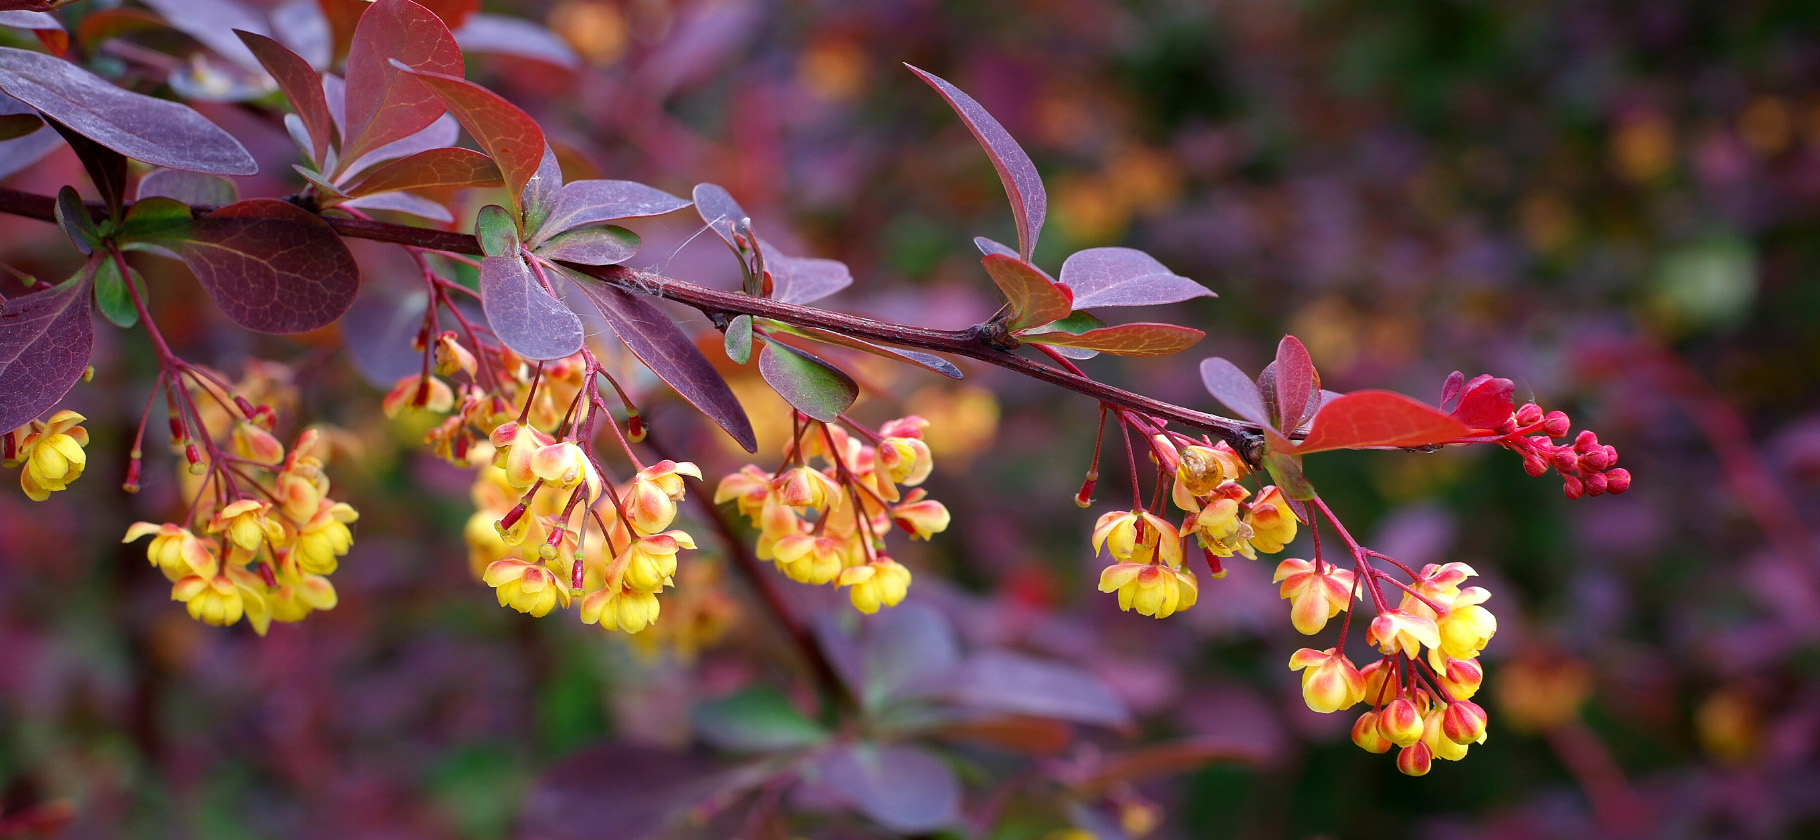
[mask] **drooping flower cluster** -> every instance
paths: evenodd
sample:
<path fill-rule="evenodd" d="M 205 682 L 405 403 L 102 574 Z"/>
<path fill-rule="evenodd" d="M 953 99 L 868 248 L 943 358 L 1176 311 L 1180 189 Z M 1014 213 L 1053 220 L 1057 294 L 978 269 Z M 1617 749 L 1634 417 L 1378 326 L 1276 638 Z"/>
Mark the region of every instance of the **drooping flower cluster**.
<path fill-rule="evenodd" d="M 1583 430 L 1570 442 L 1557 444 L 1553 440 L 1566 437 L 1571 430 L 1571 419 L 1562 411 L 1546 411 L 1533 402 L 1513 409 L 1514 382 L 1484 374 L 1467 381 L 1457 370 L 1449 377 L 1443 392 L 1443 406 L 1454 404 L 1452 416 L 1468 426 L 1495 437 L 1494 442 L 1521 455 L 1526 473 L 1539 478 L 1552 468 L 1563 478 L 1563 490 L 1568 499 L 1626 492 L 1632 482 L 1628 469 L 1617 467 L 1618 449 L 1600 442 L 1592 430 Z"/>
<path fill-rule="evenodd" d="M 1236 555 L 1255 560 L 1258 552 L 1276 553 L 1294 540 L 1300 520 L 1276 485 L 1265 485 L 1255 496 L 1241 482 L 1251 471 L 1227 443 L 1189 442 L 1179 450 L 1170 438 L 1159 434 L 1152 439 L 1152 458 L 1158 462 L 1161 479 L 1169 484 L 1170 499 L 1184 515 L 1179 527 L 1146 509 L 1107 512 L 1098 519 L 1092 538 L 1095 553 L 1108 553 L 1115 563 L 1102 571 L 1098 588 L 1103 592 L 1116 592 L 1121 609 L 1161 619 L 1192 606 L 1199 596 L 1196 575 L 1184 569 L 1183 541 L 1192 536 L 1215 579 L 1225 576 L 1220 559 Z"/>
<path fill-rule="evenodd" d="M 27 497 L 35 501 L 45 501 L 51 493 L 65 489 L 82 475 L 86 464 L 87 431 L 80 425 L 86 418 L 71 410 L 61 410 L 46 421 L 36 420 L 0 436 L 0 461 L 7 467 L 21 466 L 20 484 Z"/>
<path fill-rule="evenodd" d="M 783 465 L 773 473 L 750 464 L 719 482 L 715 502 L 733 502 L 759 532 L 755 551 L 760 559 L 770 561 L 786 576 L 801 583 L 847 587 L 854 607 L 869 614 L 903 601 L 911 580 L 910 570 L 886 554 L 885 534 L 894 527 L 924 541 L 947 528 L 951 517 L 947 509 L 920 487 L 933 471 L 933 457 L 921 434 L 928 423 L 917 415 L 894 420 L 875 430 L 820 423 L 798 415 L 792 442 L 787 445 Z"/>

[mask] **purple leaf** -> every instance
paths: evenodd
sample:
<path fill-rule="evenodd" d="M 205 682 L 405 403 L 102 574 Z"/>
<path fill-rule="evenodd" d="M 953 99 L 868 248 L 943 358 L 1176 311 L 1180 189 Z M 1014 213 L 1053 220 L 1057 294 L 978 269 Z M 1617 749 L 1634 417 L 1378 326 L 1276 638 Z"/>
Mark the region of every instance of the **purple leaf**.
<path fill-rule="evenodd" d="M 529 241 L 532 248 L 565 231 L 621 219 L 661 215 L 689 206 L 689 201 L 637 182 L 614 180 L 583 180 L 561 185 L 548 214 Z"/>
<path fill-rule="evenodd" d="M 578 69 L 582 62 L 568 43 L 543 26 L 521 19 L 484 14 L 473 14 L 453 34 L 464 51 L 498 54 L 532 59 L 569 69 Z"/>
<path fill-rule="evenodd" d="M 1031 159 L 997 120 L 970 96 L 945 80 L 913 66 L 905 66 L 935 88 L 949 103 L 985 149 L 999 175 L 1011 202 L 1019 240 L 1019 257 L 1027 262 L 1031 260 L 1046 213 L 1046 191 Z"/>
<path fill-rule="evenodd" d="M 1279 409 L 1279 429 L 1293 431 L 1309 418 L 1319 406 L 1320 380 L 1305 346 L 1295 337 L 1287 335 L 1280 340 L 1274 364 L 1274 387 Z"/>
<path fill-rule="evenodd" d="M 219 176 L 169 169 L 158 169 L 142 178 L 137 187 L 137 198 L 142 199 L 157 196 L 167 197 L 188 205 L 223 206 L 238 201 L 238 188 L 233 182 Z"/>
<path fill-rule="evenodd" d="M 841 370 L 817 356 L 774 340 L 768 340 L 760 354 L 759 365 L 761 375 L 777 394 L 806 415 L 823 422 L 833 422 L 856 401 L 859 391 L 857 383 Z"/>
<path fill-rule="evenodd" d="M 415 194 L 395 191 L 373 194 L 341 202 L 336 206 L 357 208 L 368 210 L 389 210 L 407 213 L 434 221 L 446 223 L 453 221 L 453 216 L 446 207 L 439 203 Z"/>
<path fill-rule="evenodd" d="M 1136 306 L 1172 303 L 1215 294 L 1191 279 L 1174 274 L 1145 252 L 1129 248 L 1107 247 L 1083 250 L 1071 255 L 1062 266 L 1060 280 L 1073 291 L 1075 309 L 1111 306 Z"/>
<path fill-rule="evenodd" d="M 235 0 L 143 0 L 173 27 L 192 37 L 221 56 L 247 69 L 258 69 L 263 63 L 263 58 L 256 58 L 250 44 L 242 44 L 243 39 L 236 37 L 236 30 L 263 36 L 271 31 L 263 18 Z"/>
<path fill-rule="evenodd" d="M 421 328 L 429 295 L 421 289 L 380 289 L 381 283 L 370 282 L 363 285 L 361 292 L 338 324 L 346 350 L 356 369 L 370 383 L 379 388 L 391 388 L 399 379 L 421 371 L 422 354 L 411 350 L 411 343 Z"/>
<path fill-rule="evenodd" d="M 734 240 L 734 229 L 744 220 L 749 219 L 748 215 L 724 188 L 710 183 L 702 183 L 695 187 L 692 194 L 693 202 L 701 218 L 730 246 L 736 247 Z"/>
<path fill-rule="evenodd" d="M 846 264 L 837 260 L 786 256 L 772 245 L 761 240 L 761 246 L 766 254 L 766 267 L 772 272 L 775 286 L 772 297 L 781 302 L 804 304 L 832 295 L 851 285 L 854 280 Z"/>
<path fill-rule="evenodd" d="M 930 607 L 911 603 L 862 620 L 860 661 L 861 683 L 856 687 L 862 703 L 869 709 L 877 709 L 894 700 L 923 695 L 950 684 L 946 677 L 961 662 L 959 644 L 952 625 L 941 613 Z"/>
<path fill-rule="evenodd" d="M 251 31 L 237 31 L 239 38 L 257 59 L 266 72 L 273 77 L 301 120 L 310 138 L 312 159 L 320 166 L 326 160 L 334 129 L 333 119 L 324 91 L 321 75 L 304 59 L 275 40 Z"/>
<path fill-rule="evenodd" d="M 807 747 L 826 741 L 830 733 L 821 726 L 803 716 L 781 692 L 767 686 L 753 686 L 739 692 L 702 703 L 692 710 L 690 717 L 696 731 L 704 740 L 722 749 L 737 751 L 775 751 Z"/>
<path fill-rule="evenodd" d="M 493 159 L 499 168 L 514 207 L 521 210 L 526 186 L 539 172 L 547 147 L 543 130 L 533 118 L 497 94 L 458 76 L 413 69 L 405 70 L 440 98 L 444 106 Z"/>
<path fill-rule="evenodd" d="M 579 351 L 583 344 L 583 327 L 578 317 L 541 284 L 529 265 L 520 256 L 488 256 L 482 260 L 480 270 L 480 290 L 483 307 L 492 329 L 505 346 L 524 358 L 532 360 L 552 360 L 566 357 Z"/>
<path fill-rule="evenodd" d="M 287 202 L 271 199 L 253 199 L 226 206 L 195 220 L 141 232 L 138 240 L 183 260 L 226 315 L 244 328 L 269 333 L 300 333 L 331 324 L 349 308 L 359 287 L 359 270 L 344 242 L 327 223 L 313 214 Z M 135 212 L 153 202 L 166 203 L 164 198 L 135 204 Z"/>
<path fill-rule="evenodd" d="M 0 434 L 26 424 L 56 404 L 81 379 L 87 368 L 93 341 L 89 283 L 77 281 L 0 302 L 0 395 Z"/>
<path fill-rule="evenodd" d="M 0 89 L 91 140 L 133 159 L 165 167 L 217 174 L 246 175 L 257 173 L 257 164 L 237 140 L 187 106 L 127 91 L 67 61 L 37 52 L 0 47 Z"/>
<path fill-rule="evenodd" d="M 601 226 L 570 230 L 554 237 L 534 249 L 535 253 L 549 259 L 588 265 L 602 266 L 619 264 L 635 255 L 641 239 L 630 230 L 615 226 Z"/>
<path fill-rule="evenodd" d="M 384 146 L 364 155 L 352 164 L 341 167 L 342 173 L 358 173 L 385 161 L 394 160 L 433 149 L 451 147 L 460 138 L 460 125 L 452 116 L 444 114 L 422 130 L 402 139 Z M 332 84 L 325 84 L 325 90 L 333 91 L 337 88 Z M 325 82 L 335 77 L 325 76 Z M 331 107 L 335 101 L 331 94 Z"/>
<path fill-rule="evenodd" d="M 351 162 L 376 149 L 420 131 L 436 120 L 445 111 L 443 100 L 414 77 L 390 62 L 396 61 L 410 68 L 459 78 L 465 71 L 460 49 L 444 22 L 429 10 L 408 0 L 377 0 L 362 14 L 348 54 L 342 161 Z"/>
<path fill-rule="evenodd" d="M 875 344 L 829 331 L 793 325 L 779 325 L 773 322 L 768 328 L 775 330 L 781 329 L 792 334 L 826 343 L 833 344 L 899 361 L 907 362 L 957 380 L 965 378 L 963 372 L 953 364 L 942 358 L 926 353 Z"/>
<path fill-rule="evenodd" d="M 1017 714 L 1030 715 L 1112 727 L 1124 727 L 1131 723 L 1130 712 L 1104 682 L 1089 672 L 1067 663 L 1047 661 L 1004 650 L 987 650 L 974 655 L 945 684 L 952 687 L 954 701 L 968 707 Z"/>
<path fill-rule="evenodd" d="M 546 143 L 538 167 L 526 184 L 521 198 L 524 211 L 524 227 L 528 230 L 536 230 L 540 228 L 549 214 L 559 192 L 564 185 L 562 170 L 554 149 Z"/>
<path fill-rule="evenodd" d="M 879 746 L 867 743 L 856 743 L 828 753 L 816 765 L 816 783 L 839 795 L 851 806 L 886 829 L 903 834 L 926 834 L 955 823 L 959 819 L 960 783 L 949 766 L 927 748 L 913 745 Z"/>
<path fill-rule="evenodd" d="M 56 120 L 46 117 L 48 124 L 61 136 L 77 156 L 108 209 L 109 218 L 119 219 L 126 190 L 127 162 L 122 154 L 96 142 Z"/>
<path fill-rule="evenodd" d="M 731 801 L 739 789 L 763 782 L 768 776 L 728 771 L 702 758 L 637 745 L 609 744 L 580 750 L 552 767 L 527 794 L 521 814 L 520 836 L 542 840 L 641 840 L 669 836 L 695 807 L 715 797 Z"/>
<path fill-rule="evenodd" d="M 1262 395 L 1253 379 L 1227 360 L 1215 357 L 1203 360 L 1200 367 L 1201 376 L 1205 387 L 1212 395 L 1242 419 L 1267 429 L 1273 428 L 1272 418 L 1266 409 Z"/>
<path fill-rule="evenodd" d="M 39 121 L 40 125 L 38 129 L 12 139 L 0 141 L 0 180 L 28 168 L 61 145 L 58 133 L 45 127 L 36 110 L 0 92 L 0 116 L 28 116 Z"/>
<path fill-rule="evenodd" d="M 332 61 L 334 48 L 330 24 L 316 0 L 286 0 L 270 8 L 269 15 L 272 29 L 283 44 L 302 58 L 313 67 L 328 67 Z"/>
<path fill-rule="evenodd" d="M 603 281 L 565 271 L 576 287 L 584 293 L 625 344 L 650 370 L 724 430 L 748 452 L 756 452 L 756 438 L 749 419 L 728 385 L 687 335 L 668 316 L 647 300 Z"/>
<path fill-rule="evenodd" d="M 69 45 L 69 36 L 59 20 L 50 13 L 41 11 L 0 11 L 0 26 L 7 26 L 31 31 L 41 42 L 55 54 L 62 55 L 66 53 Z"/>
<path fill-rule="evenodd" d="M 1017 257 L 1019 252 L 1012 248 L 989 238 L 981 236 L 976 236 L 973 241 L 983 255 L 999 254 L 1004 256 Z"/>

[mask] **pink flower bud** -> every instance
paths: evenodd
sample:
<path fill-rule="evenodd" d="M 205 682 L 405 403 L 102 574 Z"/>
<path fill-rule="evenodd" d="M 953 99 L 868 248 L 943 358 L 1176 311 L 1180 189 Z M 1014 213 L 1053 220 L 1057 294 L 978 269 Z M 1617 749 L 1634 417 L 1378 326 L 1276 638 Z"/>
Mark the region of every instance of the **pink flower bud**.
<path fill-rule="evenodd" d="M 1515 415 L 1516 422 L 1522 426 L 1532 426 L 1544 420 L 1544 412 L 1536 403 L 1528 403 L 1518 409 Z"/>
<path fill-rule="evenodd" d="M 1587 495 L 1592 496 L 1596 496 L 1603 495 L 1607 489 L 1607 478 L 1605 474 L 1596 472 L 1585 476 L 1584 483 Z"/>
<path fill-rule="evenodd" d="M 1549 468 L 1547 461 L 1533 451 L 1525 450 L 1523 454 L 1523 466 L 1526 473 L 1532 477 L 1539 477 L 1545 474 Z"/>
<path fill-rule="evenodd" d="M 1422 776 L 1430 771 L 1432 764 L 1432 752 L 1426 744 L 1418 742 L 1404 748 L 1399 752 L 1396 762 L 1399 771 L 1410 776 Z"/>
<path fill-rule="evenodd" d="M 1600 445 L 1596 434 L 1590 430 L 1583 430 L 1576 436 L 1573 447 L 1576 451 L 1583 453 L 1588 452 Z"/>
<path fill-rule="evenodd" d="M 1628 490 L 1631 484 L 1631 476 L 1626 468 L 1614 468 L 1603 474 L 1606 480 L 1606 491 L 1612 494 L 1620 494 Z"/>
<path fill-rule="evenodd" d="M 1384 707 L 1379 714 L 1378 725 L 1380 734 L 1387 740 L 1396 745 L 1406 747 L 1419 741 L 1423 732 L 1425 724 L 1422 713 L 1413 701 L 1406 697 L 1399 697 Z"/>
<path fill-rule="evenodd" d="M 1571 427 L 1571 419 L 1562 411 L 1550 411 L 1544 419 L 1544 433 L 1553 438 L 1565 437 Z"/>
<path fill-rule="evenodd" d="M 1579 464 L 1583 470 L 1594 472 L 1602 471 L 1611 465 L 1612 457 L 1608 447 L 1600 447 L 1592 450 L 1579 457 Z"/>
<path fill-rule="evenodd" d="M 1578 468 L 1578 459 L 1572 450 L 1567 447 L 1562 447 L 1555 450 L 1552 456 L 1552 462 L 1556 469 L 1564 473 L 1576 472 Z"/>
<path fill-rule="evenodd" d="M 1585 488 L 1582 482 L 1577 478 L 1569 476 L 1564 479 L 1564 495 L 1570 500 L 1576 500 L 1582 497 L 1585 493 Z"/>
<path fill-rule="evenodd" d="M 1442 724 L 1442 733 L 1450 740 L 1457 744 L 1463 745 L 1475 742 L 1484 736 L 1488 718 L 1482 707 L 1469 701 L 1460 700 L 1448 705 L 1443 713 Z"/>

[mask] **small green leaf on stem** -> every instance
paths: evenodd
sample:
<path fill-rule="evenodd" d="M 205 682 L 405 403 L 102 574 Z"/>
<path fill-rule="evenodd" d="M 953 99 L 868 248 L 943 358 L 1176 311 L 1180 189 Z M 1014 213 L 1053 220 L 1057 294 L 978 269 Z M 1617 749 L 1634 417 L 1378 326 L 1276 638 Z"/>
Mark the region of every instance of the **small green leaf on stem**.
<path fill-rule="evenodd" d="M 1289 498 L 1300 501 L 1306 501 L 1315 497 L 1315 490 L 1302 471 L 1301 460 L 1299 456 L 1273 450 L 1264 457 L 1264 465 L 1275 483 Z"/>
<path fill-rule="evenodd" d="M 781 397 L 808 416 L 823 422 L 832 422 L 858 399 L 859 388 L 852 378 L 832 365 L 816 356 L 769 339 L 760 354 L 760 371 L 762 376 Z"/>
<path fill-rule="evenodd" d="M 85 255 L 91 255 L 101 245 L 101 236 L 86 207 L 73 187 L 66 185 L 59 192 L 54 210 L 57 223 L 75 247 Z"/>
<path fill-rule="evenodd" d="M 724 335 L 726 352 L 729 358 L 737 364 L 746 365 L 750 360 L 752 350 L 753 332 L 752 316 L 743 314 L 734 318 L 728 325 Z"/>
<path fill-rule="evenodd" d="M 511 212 L 498 205 L 487 205 L 479 211 L 476 221 L 476 234 L 484 254 L 489 257 L 512 256 L 519 252 L 521 246 L 520 233 L 517 224 Z"/>

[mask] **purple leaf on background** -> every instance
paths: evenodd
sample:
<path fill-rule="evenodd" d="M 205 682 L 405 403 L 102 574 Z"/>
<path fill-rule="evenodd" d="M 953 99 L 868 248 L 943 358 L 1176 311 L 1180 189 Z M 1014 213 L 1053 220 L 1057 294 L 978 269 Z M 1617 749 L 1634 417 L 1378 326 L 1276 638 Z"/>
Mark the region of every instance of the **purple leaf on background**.
<path fill-rule="evenodd" d="M 173 27 L 195 39 L 223 57 L 247 69 L 259 69 L 263 63 L 263 56 L 257 57 L 251 46 L 236 36 L 236 30 L 263 36 L 271 32 L 265 20 L 246 6 L 234 0 L 144 0 L 145 4 L 153 9 Z"/>
<path fill-rule="evenodd" d="M 521 814 L 522 837 L 544 840 L 647 840 L 663 836 L 697 806 L 713 797 L 732 798 L 737 791 L 764 782 L 770 774 L 726 770 L 702 758 L 644 746 L 611 744 L 582 749 L 551 768 L 527 794 Z"/>
<path fill-rule="evenodd" d="M 1019 240 L 1019 256 L 1027 263 L 1032 257 L 1046 215 L 1046 191 L 1031 159 L 996 119 L 973 98 L 945 80 L 913 66 L 905 66 L 935 88 L 949 103 L 985 149 L 1003 183 L 1011 202 Z"/>
<path fill-rule="evenodd" d="M 827 730 L 802 715 L 783 694 L 768 686 L 754 686 L 733 694 L 704 702 L 692 709 L 690 717 L 698 736 L 719 748 L 738 751 L 773 751 L 807 747 L 825 741 L 829 735 Z"/>
<path fill-rule="evenodd" d="M 469 52 L 490 53 L 533 59 L 568 69 L 575 69 L 581 67 L 581 60 L 568 43 L 545 27 L 526 20 L 485 14 L 473 14 L 454 33 L 454 37 L 463 49 Z"/>
<path fill-rule="evenodd" d="M 692 193 L 693 203 L 702 219 L 730 246 L 734 246 L 734 229 L 741 221 L 750 217 L 723 187 L 710 183 L 697 184 Z"/>
<path fill-rule="evenodd" d="M 690 201 L 637 182 L 616 180 L 583 180 L 561 185 L 546 216 L 528 242 L 533 247 L 565 231 L 621 219 L 661 215 L 689 206 Z"/>
<path fill-rule="evenodd" d="M 755 434 L 745 412 L 724 379 L 677 324 L 649 301 L 603 281 L 565 271 L 576 287 L 586 295 L 624 343 L 650 370 L 724 430 L 748 452 L 756 452 Z"/>
<path fill-rule="evenodd" d="M 766 267 L 772 272 L 775 286 L 772 297 L 782 302 L 804 304 L 832 295 L 851 285 L 853 281 L 849 268 L 842 262 L 830 259 L 786 256 L 772 244 L 761 240 L 761 245 L 766 255 Z"/>
<path fill-rule="evenodd" d="M 954 379 L 961 379 L 965 376 L 958 367 L 944 359 L 927 353 L 874 344 L 837 333 L 813 328 L 772 323 L 768 325 L 769 329 L 786 331 L 791 334 L 913 364 Z"/>
<path fill-rule="evenodd" d="M 325 161 L 332 137 L 334 122 L 324 91 L 321 76 L 307 61 L 275 40 L 251 31 L 237 31 L 240 40 L 276 82 L 302 122 L 311 140 L 312 160 L 320 164 Z"/>
<path fill-rule="evenodd" d="M 190 205 L 223 206 L 238 201 L 238 188 L 233 182 L 219 176 L 169 169 L 159 169 L 143 177 L 137 187 L 137 199 L 143 199 L 156 196 L 167 197 Z"/>
<path fill-rule="evenodd" d="M 257 164 L 237 140 L 187 106 L 127 91 L 67 61 L 37 52 L 0 47 L 0 90 L 68 126 L 73 131 L 133 159 L 165 167 L 218 174 L 249 175 L 257 172 Z"/>
<path fill-rule="evenodd" d="M 286 0 L 269 9 L 271 28 L 281 42 L 313 67 L 328 67 L 332 61 L 334 48 L 330 24 L 316 0 Z"/>
<path fill-rule="evenodd" d="M 989 238 L 981 236 L 976 236 L 973 241 L 983 256 L 997 254 L 1013 257 L 1018 257 L 1018 252 L 1012 248 Z"/>
<path fill-rule="evenodd" d="M 1032 335 L 1020 334 L 1020 338 L 1033 343 L 1093 350 L 1112 354 L 1137 357 L 1167 355 L 1182 351 L 1199 341 L 1206 334 L 1200 330 L 1168 324 L 1137 322 L 1095 329 L 1076 334 L 1063 331 L 1054 331 Z"/>
<path fill-rule="evenodd" d="M 1320 380 L 1306 347 L 1294 336 L 1286 335 L 1280 340 L 1273 368 L 1274 372 L 1273 383 L 1278 406 L 1279 428 L 1286 431 L 1296 430 L 1309 418 L 1320 405 Z"/>
<path fill-rule="evenodd" d="M 1265 406 L 1262 395 L 1255 381 L 1226 359 L 1215 357 L 1202 360 L 1200 368 L 1201 376 L 1205 387 L 1211 394 L 1240 418 L 1268 429 L 1272 427 L 1273 420 Z"/>
<path fill-rule="evenodd" d="M 1111 727 L 1124 727 L 1132 723 L 1129 711 L 1113 692 L 1094 674 L 1071 664 L 1043 660 L 1004 650 L 985 650 L 974 655 L 945 684 L 952 687 L 951 697 L 955 702 L 973 708 L 1045 717 Z"/>
<path fill-rule="evenodd" d="M 379 166 L 358 182 L 345 187 L 344 192 L 351 197 L 394 191 L 496 186 L 503 183 L 499 170 L 490 157 L 478 152 L 460 148 L 437 148 L 423 151 Z"/>
<path fill-rule="evenodd" d="M 0 92 L 0 116 L 28 116 L 39 121 L 40 128 L 13 139 L 0 141 L 0 179 L 5 178 L 34 164 L 61 145 L 57 132 L 46 127 L 36 111 L 29 106 Z"/>
<path fill-rule="evenodd" d="M 558 193 L 564 185 L 562 170 L 554 149 L 546 143 L 537 169 L 527 183 L 522 196 L 523 212 L 523 226 L 525 230 L 539 230 L 549 214 Z"/>
<path fill-rule="evenodd" d="M 58 402 L 81 379 L 87 367 L 93 341 L 88 282 L 66 282 L 48 290 L 0 301 L 0 395 L 0 429 L 9 431 L 30 422 Z"/>
<path fill-rule="evenodd" d="M 348 53 L 342 161 L 349 164 L 366 153 L 420 131 L 436 120 L 445 111 L 444 101 L 409 73 L 401 70 L 392 61 L 414 68 L 460 78 L 465 69 L 460 49 L 444 23 L 433 12 L 407 0 L 377 0 L 362 14 Z"/>
<path fill-rule="evenodd" d="M 542 129 L 533 118 L 495 93 L 458 76 L 417 70 L 407 71 L 439 97 L 448 110 L 493 159 L 501 171 L 507 192 L 515 207 L 520 207 L 527 184 L 538 174 L 547 146 Z"/>
<path fill-rule="evenodd" d="M 1172 303 L 1215 294 L 1191 279 L 1175 274 L 1145 252 L 1130 248 L 1106 247 L 1079 251 L 1067 258 L 1061 269 L 1060 281 L 1072 290 L 1076 309 L 1110 306 L 1136 306 Z"/>
<path fill-rule="evenodd" d="M 959 643 L 952 625 L 940 612 L 927 606 L 912 603 L 862 619 L 860 634 L 860 685 L 853 687 L 866 708 L 878 709 L 890 701 L 923 695 L 950 684 L 945 678 L 961 661 Z"/>
<path fill-rule="evenodd" d="M 324 220 L 290 203 L 272 199 L 253 199 L 226 206 L 193 221 L 180 221 L 188 210 L 157 197 L 134 205 L 135 214 L 155 204 L 169 204 L 172 223 L 155 229 L 142 229 L 134 239 L 178 257 L 188 266 L 224 313 L 244 328 L 269 333 L 304 333 L 331 324 L 349 308 L 359 287 L 359 271 L 345 243 Z"/>
<path fill-rule="evenodd" d="M 1073 310 L 1072 293 L 1065 287 L 1054 282 L 1042 271 L 1024 260 L 1004 255 L 993 254 L 983 257 L 982 263 L 994 282 L 1011 304 L 1011 318 L 1007 326 L 1013 330 L 1042 326 L 1067 317 Z"/>
<path fill-rule="evenodd" d="M 891 831 L 907 834 L 925 834 L 953 824 L 960 818 L 961 785 L 948 765 L 929 749 L 913 745 L 880 746 L 864 742 L 851 744 L 827 754 L 816 764 L 816 782 L 846 800 L 856 810 Z"/>
<path fill-rule="evenodd" d="M 552 260 L 560 260 L 580 264 L 602 266 L 619 264 L 635 255 L 641 242 L 638 235 L 627 229 L 611 225 L 570 230 L 554 237 L 535 249 L 535 253 Z"/>
<path fill-rule="evenodd" d="M 407 213 L 437 222 L 448 223 L 453 221 L 453 216 L 445 206 L 427 198 L 412 193 L 398 192 L 388 192 L 364 196 L 340 202 L 337 206 L 358 208 L 368 210 L 389 210 Z"/>
<path fill-rule="evenodd" d="M 859 393 L 858 385 L 844 372 L 817 356 L 769 339 L 761 351 L 759 362 L 761 377 L 785 400 L 808 416 L 823 422 L 833 422 L 856 401 Z"/>
<path fill-rule="evenodd" d="M 420 288 L 406 289 L 382 288 L 379 282 L 364 283 L 360 293 L 338 324 L 349 356 L 362 376 L 376 387 L 390 388 L 401 378 L 420 372 L 422 355 L 411 349 L 411 344 L 423 324 L 429 294 Z"/>
<path fill-rule="evenodd" d="M 532 360 L 551 360 L 566 357 L 579 351 L 583 344 L 583 329 L 579 318 L 541 284 L 529 265 L 519 256 L 488 256 L 482 260 L 480 270 L 480 290 L 483 307 L 492 329 L 504 345 L 522 357 Z"/>

